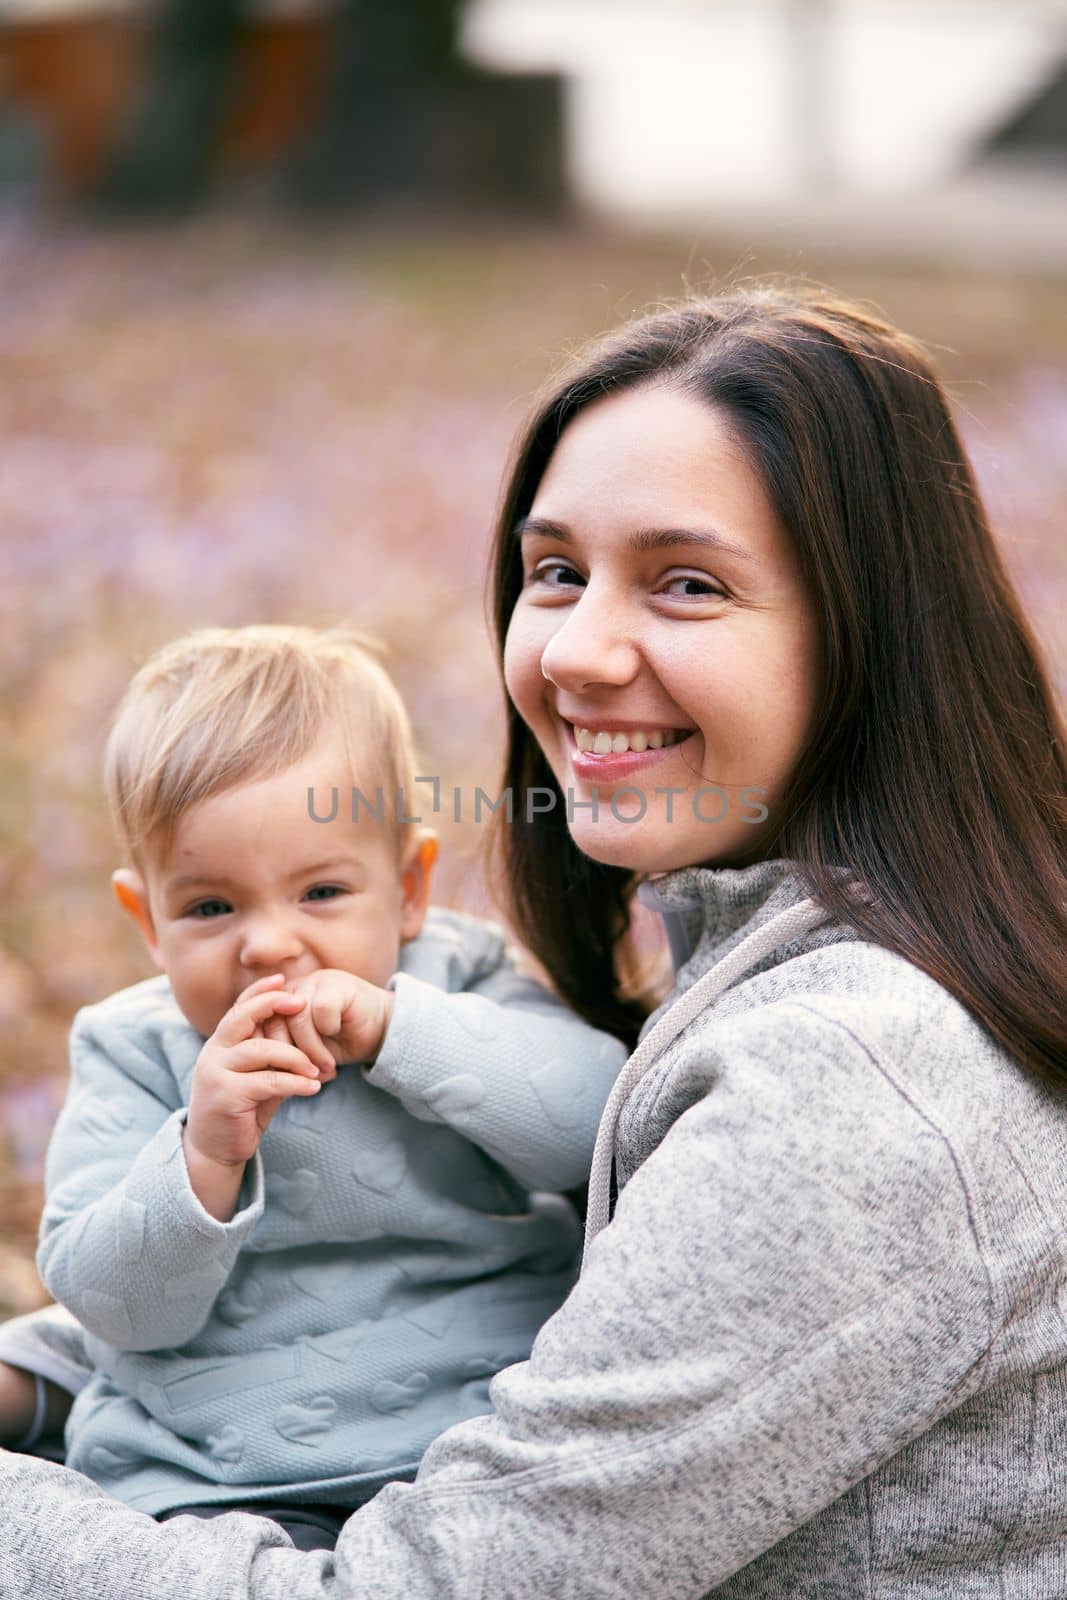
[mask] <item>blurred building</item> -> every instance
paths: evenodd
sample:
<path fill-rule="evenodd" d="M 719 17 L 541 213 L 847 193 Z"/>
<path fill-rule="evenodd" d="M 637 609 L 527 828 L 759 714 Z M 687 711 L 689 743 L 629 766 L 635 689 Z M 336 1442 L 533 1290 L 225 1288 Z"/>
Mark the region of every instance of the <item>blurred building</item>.
<path fill-rule="evenodd" d="M 562 0 L 475 0 L 467 19 L 467 47 L 485 60 L 555 68 L 570 77 L 571 175 L 581 197 L 599 209 L 671 218 L 707 211 L 726 199 L 787 196 L 799 188 L 908 189 L 945 181 L 973 161 L 999 127 L 1038 95 L 1067 56 L 1067 4 L 1060 0 Z"/>
<path fill-rule="evenodd" d="M 1067 263 L 1067 0 L 402 0 L 246 0 L 242 9 L 256 21 L 255 71 L 242 75 L 243 98 L 226 121 L 223 155 L 232 168 L 272 159 L 329 101 L 317 158 L 307 159 L 297 187 L 355 189 L 358 200 L 393 189 L 505 203 L 508 195 L 550 208 L 565 180 L 579 207 L 617 222 L 690 231 L 765 223 L 825 232 L 884 250 L 902 233 L 914 244 L 968 251 L 974 243 L 1032 261 Z M 8 91 L 36 114 L 62 187 L 77 189 L 110 137 L 133 70 L 129 23 L 182 0 L 0 0 L 7 36 L 53 30 L 47 93 L 32 74 L 45 72 L 39 49 L 29 72 L 8 62 Z M 462 63 L 454 50 L 444 91 L 420 67 L 405 98 L 381 89 L 371 61 L 359 61 L 360 32 L 389 33 L 389 17 L 404 13 L 408 35 L 436 5 L 461 14 Z M 62 25 L 78 34 L 59 70 L 55 43 Z M 348 17 L 340 46 L 330 43 L 331 22 Z"/>
<path fill-rule="evenodd" d="M 691 233 L 696 230 L 873 253 L 912 253 L 1057 271 L 1067 268 L 1067 0 L 474 0 L 466 16 L 466 47 L 479 60 L 558 70 L 566 80 L 569 177 L 573 193 L 588 211 L 634 226 Z"/>
<path fill-rule="evenodd" d="M 162 8 L 151 0 L 0 0 L 0 190 L 63 200 L 83 196 L 98 177 L 136 104 L 152 39 L 152 27 Z M 321 0 L 247 0 L 248 36 L 242 49 L 238 86 L 229 103 L 221 137 L 223 163 L 239 170 L 275 160 L 308 123 L 328 58 L 327 5 Z M 201 117 L 212 109 L 200 106 Z"/>
<path fill-rule="evenodd" d="M 459 35 L 466 0 L 154 0 L 0 0 L 0 189 L 10 193 L 20 165 L 31 197 L 72 201 L 111 216 L 173 215 L 247 190 L 250 180 L 277 203 L 306 208 L 362 208 L 379 204 L 552 212 L 562 203 L 561 82 L 555 74 L 473 63 L 463 56 Z"/>

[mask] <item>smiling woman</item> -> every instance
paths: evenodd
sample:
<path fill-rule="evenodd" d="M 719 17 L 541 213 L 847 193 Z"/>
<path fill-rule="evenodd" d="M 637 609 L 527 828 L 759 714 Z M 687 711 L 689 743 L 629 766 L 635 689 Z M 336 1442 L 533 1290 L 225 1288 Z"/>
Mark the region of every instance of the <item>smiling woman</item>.
<path fill-rule="evenodd" d="M 1036 643 L 1004 570 L 945 394 L 921 347 L 862 308 L 811 292 L 764 289 L 696 301 L 630 324 L 588 349 L 547 391 L 519 444 L 501 512 L 495 552 L 495 625 L 511 699 L 506 777 L 517 788 L 557 784 L 571 803 L 520 820 L 497 837 L 523 935 L 571 1001 L 616 1028 L 633 1019 L 633 967 L 622 955 L 636 875 L 692 864 L 738 867 L 774 854 L 801 862 L 812 894 L 866 937 L 914 962 L 961 999 L 1011 1052 L 1059 1084 L 1067 1060 L 1061 1012 L 1048 1003 L 1063 985 L 1065 760 L 1062 725 Z M 676 741 L 653 758 L 614 755 L 615 735 L 671 730 Z M 721 822 L 704 823 L 692 801 L 704 784 L 725 789 L 732 801 Z M 609 804 L 614 785 L 648 790 L 640 821 Z M 751 824 L 750 785 L 769 814 Z M 864 883 L 863 906 L 847 880 Z"/>
<path fill-rule="evenodd" d="M 592 404 L 567 427 L 537 490 L 531 515 L 520 522 L 524 581 L 506 634 L 505 677 L 513 703 L 535 736 L 561 790 L 573 796 L 572 838 L 594 860 L 647 873 L 699 862 L 737 865 L 764 854 L 766 833 L 780 820 L 780 800 L 807 736 L 814 702 L 818 635 L 796 554 L 757 474 L 723 415 L 675 388 L 642 386 Z M 622 785 L 643 800 L 640 816 L 609 802 Z M 754 791 L 769 809 L 766 824 L 754 829 L 749 799 Z M 693 801 L 709 787 L 730 797 L 727 810 Z"/>

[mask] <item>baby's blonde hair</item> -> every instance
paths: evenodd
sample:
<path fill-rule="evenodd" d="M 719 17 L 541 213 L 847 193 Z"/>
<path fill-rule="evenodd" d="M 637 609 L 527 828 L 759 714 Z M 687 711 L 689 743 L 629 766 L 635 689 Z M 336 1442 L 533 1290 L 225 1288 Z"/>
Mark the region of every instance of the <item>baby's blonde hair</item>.
<path fill-rule="evenodd" d="M 399 820 L 412 810 L 415 756 L 411 725 L 399 693 L 378 659 L 382 646 L 348 625 L 319 630 L 303 626 L 257 624 L 238 628 L 207 627 L 184 636 L 161 648 L 137 671 L 119 705 L 106 746 L 104 765 L 105 789 L 119 841 L 135 864 L 143 867 L 149 852 L 167 851 L 177 819 L 191 807 L 223 791 L 281 773 L 305 756 L 329 729 L 339 732 L 349 765 L 348 780 L 374 804 L 380 787 L 382 824 L 392 831 L 399 861 L 405 859 L 413 838 L 413 824 Z M 338 816 L 350 815 L 348 791 L 338 797 Z M 329 816 L 330 800 L 315 794 L 316 812 Z M 346 775 L 329 774 L 331 784 Z"/>

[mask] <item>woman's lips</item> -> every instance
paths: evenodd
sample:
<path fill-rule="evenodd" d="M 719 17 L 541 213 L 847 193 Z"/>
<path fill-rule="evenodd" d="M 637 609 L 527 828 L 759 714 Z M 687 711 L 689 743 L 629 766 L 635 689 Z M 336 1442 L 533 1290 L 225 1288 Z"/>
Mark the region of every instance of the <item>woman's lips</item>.
<path fill-rule="evenodd" d="M 657 749 L 647 748 L 643 751 L 610 752 L 599 755 L 579 750 L 576 744 L 573 725 L 567 724 L 567 738 L 572 769 L 576 776 L 587 784 L 617 784 L 629 780 L 634 774 L 652 769 L 689 741 L 692 731 L 675 743 Z"/>

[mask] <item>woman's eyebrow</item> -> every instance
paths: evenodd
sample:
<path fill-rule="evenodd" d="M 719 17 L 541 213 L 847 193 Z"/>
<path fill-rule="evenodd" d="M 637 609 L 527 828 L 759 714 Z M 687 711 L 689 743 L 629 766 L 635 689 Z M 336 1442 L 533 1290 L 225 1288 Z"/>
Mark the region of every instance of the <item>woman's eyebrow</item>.
<path fill-rule="evenodd" d="M 556 539 L 564 543 L 571 543 L 571 534 L 565 526 L 547 519 L 528 516 L 516 522 L 512 535 L 518 540 L 529 534 L 537 534 Z"/>
<path fill-rule="evenodd" d="M 683 528 L 653 528 L 637 530 L 630 537 L 629 544 L 637 553 L 646 553 L 659 549 L 665 549 L 680 545 L 694 545 L 708 548 L 730 555 L 747 562 L 756 561 L 755 555 L 711 529 L 700 530 Z"/>
<path fill-rule="evenodd" d="M 639 529 L 631 534 L 628 542 L 635 552 L 641 554 L 682 545 L 702 546 L 754 564 L 756 557 L 749 551 L 727 539 L 714 530 L 706 529 L 702 530 L 672 527 Z M 572 534 L 566 526 L 544 518 L 525 517 L 515 525 L 514 534 L 519 539 L 526 535 L 539 534 L 565 544 L 573 543 Z"/>

